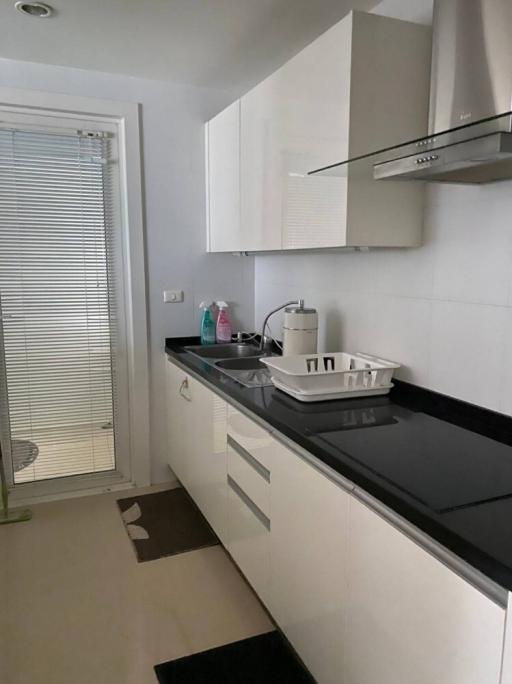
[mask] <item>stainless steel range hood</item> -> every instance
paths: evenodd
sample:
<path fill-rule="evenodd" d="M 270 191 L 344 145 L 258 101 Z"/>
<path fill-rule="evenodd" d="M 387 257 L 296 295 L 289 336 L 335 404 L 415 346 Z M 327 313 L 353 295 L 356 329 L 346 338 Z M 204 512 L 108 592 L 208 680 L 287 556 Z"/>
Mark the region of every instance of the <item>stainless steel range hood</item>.
<path fill-rule="evenodd" d="M 348 168 L 371 162 L 375 180 L 417 180 L 454 183 L 485 183 L 512 178 L 512 0 L 434 0 L 432 68 L 429 119 L 429 133 L 423 138 L 405 143 L 314 172 L 326 175 L 346 175 Z"/>

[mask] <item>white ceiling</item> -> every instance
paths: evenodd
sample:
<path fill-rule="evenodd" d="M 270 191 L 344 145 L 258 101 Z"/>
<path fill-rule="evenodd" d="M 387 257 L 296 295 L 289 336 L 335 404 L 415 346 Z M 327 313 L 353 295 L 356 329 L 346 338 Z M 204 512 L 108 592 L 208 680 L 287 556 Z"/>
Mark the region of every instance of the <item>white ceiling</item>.
<path fill-rule="evenodd" d="M 377 0 L 47 0 L 56 10 L 55 15 L 47 20 L 22 15 L 14 9 L 14 0 L 0 0 L 0 57 L 104 71 L 156 79 L 244 91 L 270 73 L 354 8 L 368 10 L 377 4 Z"/>

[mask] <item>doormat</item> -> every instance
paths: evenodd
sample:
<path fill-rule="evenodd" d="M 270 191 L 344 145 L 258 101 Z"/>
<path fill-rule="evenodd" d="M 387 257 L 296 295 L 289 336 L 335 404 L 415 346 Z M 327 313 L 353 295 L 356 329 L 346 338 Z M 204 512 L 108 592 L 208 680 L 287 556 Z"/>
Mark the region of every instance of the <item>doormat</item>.
<path fill-rule="evenodd" d="M 158 492 L 117 500 L 127 532 L 133 543 L 139 563 L 207 547 L 221 543 L 196 505 L 182 487 Z"/>
<path fill-rule="evenodd" d="M 267 633 L 172 661 L 157 665 L 155 670 L 159 684 L 314 684 L 314 680 L 299 660 L 294 652 L 278 631 Z"/>

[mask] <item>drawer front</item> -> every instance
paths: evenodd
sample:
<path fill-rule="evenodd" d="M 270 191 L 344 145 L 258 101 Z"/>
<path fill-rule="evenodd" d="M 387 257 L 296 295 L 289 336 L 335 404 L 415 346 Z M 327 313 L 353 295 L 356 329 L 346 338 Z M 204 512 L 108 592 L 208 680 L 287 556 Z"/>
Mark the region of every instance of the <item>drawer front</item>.
<path fill-rule="evenodd" d="M 269 432 L 264 429 L 252 420 L 231 405 L 228 405 L 228 433 L 236 442 L 253 456 L 267 469 L 271 471 L 271 467 L 273 444 L 273 440 Z"/>
<path fill-rule="evenodd" d="M 228 436 L 228 474 L 234 481 L 248 496 L 267 517 L 270 517 L 270 471 L 266 468 L 251 454 L 233 440 L 232 436 Z"/>
<path fill-rule="evenodd" d="M 270 521 L 265 516 L 228 475 L 228 549 L 233 558 L 257 593 L 264 602 L 268 603 L 270 575 L 270 536 L 269 529 Z"/>

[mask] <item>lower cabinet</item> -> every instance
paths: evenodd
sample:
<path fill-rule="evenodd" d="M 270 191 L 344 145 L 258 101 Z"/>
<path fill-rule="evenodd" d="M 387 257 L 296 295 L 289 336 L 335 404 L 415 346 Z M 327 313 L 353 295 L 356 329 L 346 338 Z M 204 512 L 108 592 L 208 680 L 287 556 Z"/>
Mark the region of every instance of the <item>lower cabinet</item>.
<path fill-rule="evenodd" d="M 346 668 L 342 684 L 499 684 L 504 632 L 505 610 L 499 606 L 362 503 L 351 496 L 350 512 L 348 568 L 348 611 L 345 638 Z"/>
<path fill-rule="evenodd" d="M 169 361 L 167 371 L 169 442 L 169 464 L 202 511 L 229 552 L 319 684 L 510 684 L 501 677 L 506 611 L 355 496 L 349 485 L 344 489 L 273 437 L 270 433 Z"/>
<path fill-rule="evenodd" d="M 345 656 L 344 637 L 347 614 L 348 588 L 347 578 L 349 494 L 280 443 L 275 441 L 271 483 L 271 594 L 270 611 L 316 680 L 322 684 L 346 684 L 343 677 Z"/>
<path fill-rule="evenodd" d="M 170 361 L 166 361 L 167 420 L 167 456 L 169 465 L 184 487 L 188 489 L 190 485 L 187 466 L 189 458 L 189 452 L 191 448 L 190 437 L 188 426 L 192 420 L 192 411 L 189 384 L 190 379 L 186 373 Z"/>
<path fill-rule="evenodd" d="M 256 506 L 250 497 L 237 485 L 236 481 L 228 477 L 228 528 L 227 532 L 228 540 L 227 547 L 231 555 L 263 602 L 268 606 L 269 596 L 270 562 L 270 521 Z"/>
<path fill-rule="evenodd" d="M 271 533 L 270 492 L 274 441 L 268 432 L 232 407 L 228 407 L 228 471 L 227 475 L 228 487 L 228 549 L 231 555 L 264 603 L 270 606 L 270 539 Z"/>
<path fill-rule="evenodd" d="M 220 397 L 169 361 L 167 372 L 169 455 L 169 464 L 180 481 L 192 497 L 224 545 L 227 540 L 227 483 L 226 479 L 227 467 L 226 425 L 227 419 L 227 404 Z"/>

